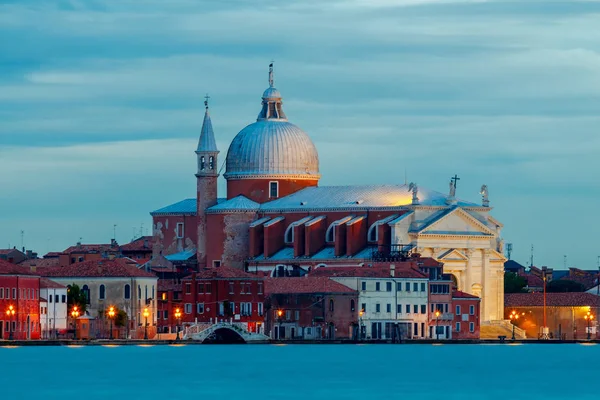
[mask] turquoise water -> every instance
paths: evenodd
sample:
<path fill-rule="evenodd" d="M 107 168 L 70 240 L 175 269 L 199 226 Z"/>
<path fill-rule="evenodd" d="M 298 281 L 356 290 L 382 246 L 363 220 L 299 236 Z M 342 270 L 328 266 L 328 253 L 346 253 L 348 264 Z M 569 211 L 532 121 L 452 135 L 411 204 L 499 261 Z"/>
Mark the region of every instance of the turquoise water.
<path fill-rule="evenodd" d="M 600 347 L 571 344 L 559 345 L 531 345 L 238 345 L 138 346 L 34 347 L 0 348 L 0 399 L 84 399 L 88 400 L 113 398 L 142 399 L 303 399 L 406 398 L 411 400 L 432 399 L 528 399 L 599 399 Z"/>

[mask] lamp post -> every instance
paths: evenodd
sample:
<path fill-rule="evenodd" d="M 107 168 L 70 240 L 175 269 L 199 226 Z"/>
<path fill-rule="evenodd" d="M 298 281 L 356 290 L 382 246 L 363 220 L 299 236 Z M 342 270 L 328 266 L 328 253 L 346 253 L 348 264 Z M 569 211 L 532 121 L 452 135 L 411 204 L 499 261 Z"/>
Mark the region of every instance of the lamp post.
<path fill-rule="evenodd" d="M 278 322 L 277 339 L 281 340 L 280 334 L 281 332 L 281 321 L 283 313 L 283 312 L 280 308 L 277 312 L 278 318 Z"/>
<path fill-rule="evenodd" d="M 108 314 L 110 321 L 110 338 L 112 341 L 113 337 L 113 319 L 115 315 L 115 311 L 114 307 L 110 307 L 108 313 Z"/>
<path fill-rule="evenodd" d="M 80 312 L 77 306 L 73 306 L 71 313 L 72 319 L 73 317 L 74 333 L 74 339 L 77 339 L 77 334 L 76 319 L 79 317 L 80 313 Z"/>
<path fill-rule="evenodd" d="M 179 331 L 179 327 L 180 323 L 181 313 L 179 308 L 176 308 L 175 311 L 174 315 L 177 321 L 176 327 L 176 331 L 177 335 L 176 336 L 176 340 L 180 340 Z"/>
<path fill-rule="evenodd" d="M 515 326 L 519 317 L 519 314 L 514 310 L 513 310 L 510 315 L 510 318 L 513 326 L 512 329 L 512 339 L 514 342 L 515 338 Z"/>
<path fill-rule="evenodd" d="M 148 323 L 149 311 L 147 307 L 145 309 L 144 307 L 143 315 L 145 319 L 144 330 L 144 340 L 146 340 L 148 339 L 148 335 L 147 331 Z"/>
<path fill-rule="evenodd" d="M 14 335 L 13 330 L 14 332 L 13 325 L 13 319 L 16 312 L 13 305 L 9 305 L 9 307 L 6 312 L 10 319 L 9 324 L 10 322 L 10 327 L 9 340 L 14 340 Z"/>
<path fill-rule="evenodd" d="M 584 317 L 584 318 L 587 322 L 587 340 L 590 340 L 591 338 L 591 333 L 590 326 L 591 322 L 594 318 L 594 316 L 589 310 Z"/>
<path fill-rule="evenodd" d="M 361 309 L 359 312 L 359 340 L 362 340 L 362 330 L 363 322 L 362 318 L 364 314 L 364 309 Z"/>
<path fill-rule="evenodd" d="M 438 310 L 437 309 L 435 313 L 436 319 L 436 340 L 439 340 L 439 323 L 440 311 Z"/>

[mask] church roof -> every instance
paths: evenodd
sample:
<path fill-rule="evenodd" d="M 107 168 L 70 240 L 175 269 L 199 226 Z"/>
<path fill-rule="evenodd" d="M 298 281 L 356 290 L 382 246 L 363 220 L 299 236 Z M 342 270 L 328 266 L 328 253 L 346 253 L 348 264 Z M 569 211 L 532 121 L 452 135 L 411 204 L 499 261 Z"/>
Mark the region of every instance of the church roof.
<path fill-rule="evenodd" d="M 408 189 L 408 185 L 355 185 L 351 186 L 327 186 L 309 187 L 287 196 L 262 204 L 260 208 L 261 211 L 276 211 L 316 209 L 330 209 L 359 210 L 373 208 L 390 208 L 411 205 L 412 201 L 412 195 Z M 420 200 L 420 205 L 429 206 L 446 206 L 447 195 L 425 188 L 419 187 L 418 195 Z M 463 207 L 480 207 L 480 205 L 458 199 L 457 205 Z"/>
<path fill-rule="evenodd" d="M 259 211 L 260 204 L 249 199 L 243 195 L 239 195 L 231 199 L 221 202 L 214 206 L 210 207 L 207 211 L 216 213 L 220 212 L 235 211 Z"/>
<path fill-rule="evenodd" d="M 191 214 L 195 215 L 197 211 L 197 198 L 189 198 L 151 212 L 151 215 L 159 215 L 182 214 Z"/>

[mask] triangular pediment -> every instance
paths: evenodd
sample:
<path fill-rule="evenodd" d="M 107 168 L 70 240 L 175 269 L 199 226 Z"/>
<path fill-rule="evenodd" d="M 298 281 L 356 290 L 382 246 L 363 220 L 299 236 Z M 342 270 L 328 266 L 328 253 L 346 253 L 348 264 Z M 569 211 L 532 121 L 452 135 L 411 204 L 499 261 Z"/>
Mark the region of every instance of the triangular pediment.
<path fill-rule="evenodd" d="M 495 250 L 490 250 L 490 258 L 489 256 L 490 261 L 498 261 L 505 262 L 508 260 L 504 255 L 499 252 Z"/>
<path fill-rule="evenodd" d="M 451 249 L 444 251 L 435 258 L 439 261 L 467 261 L 468 257 L 458 250 L 456 249 Z"/>
<path fill-rule="evenodd" d="M 460 208 L 455 208 L 444 213 L 438 217 L 434 218 L 418 231 L 420 235 L 426 235 L 477 236 L 495 236 L 494 232 L 481 222 Z"/>

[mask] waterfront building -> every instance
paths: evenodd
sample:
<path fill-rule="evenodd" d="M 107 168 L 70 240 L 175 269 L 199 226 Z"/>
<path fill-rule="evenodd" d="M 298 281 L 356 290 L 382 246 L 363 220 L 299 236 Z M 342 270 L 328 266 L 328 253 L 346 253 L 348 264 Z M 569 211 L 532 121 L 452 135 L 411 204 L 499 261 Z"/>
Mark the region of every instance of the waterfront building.
<path fill-rule="evenodd" d="M 182 280 L 182 301 L 183 306 L 181 319 L 184 326 L 201 323 L 213 324 L 222 321 L 237 323 L 249 332 L 264 333 L 265 292 L 263 276 L 248 273 L 236 268 L 222 266 L 218 268 L 203 269 L 190 275 Z"/>
<path fill-rule="evenodd" d="M 40 339 L 40 277 L 37 275 L 4 260 L 0 260 L 0 339 L 7 339 L 12 338 L 16 340 Z"/>
<path fill-rule="evenodd" d="M 68 287 L 69 285 L 76 284 L 85 293 L 88 304 L 86 314 L 93 318 L 103 317 L 109 307 L 114 306 L 126 312 L 128 316 L 127 332 L 133 337 L 139 336 L 144 329 L 144 325 L 147 321 L 149 333 L 152 337 L 156 329 L 156 298 L 158 278 L 153 274 L 137 267 L 136 263 L 126 258 L 118 258 L 114 259 L 98 259 L 80 262 L 60 267 L 42 268 L 39 273 L 43 276 Z M 143 311 L 148 308 L 148 318 L 143 317 Z"/>
<path fill-rule="evenodd" d="M 60 333 L 65 333 L 68 327 L 67 324 L 68 313 L 67 290 L 66 286 L 46 278 L 40 278 L 40 308 L 41 337 L 45 339 L 57 338 Z M 41 301 L 43 299 L 43 304 Z"/>
<path fill-rule="evenodd" d="M 447 193 L 441 193 L 412 183 L 383 185 L 319 186 L 320 175 L 318 150 L 304 130 L 290 122 L 283 110 L 281 93 L 274 87 L 272 65 L 269 71 L 269 87 L 263 92 L 261 108 L 257 120 L 244 128 L 235 136 L 227 151 L 224 177 L 227 182 L 227 197 L 218 198 L 217 181 L 220 175 L 220 152 L 217 147 L 207 102 L 196 154 L 196 196 L 153 211 L 153 266 L 169 263 L 168 256 L 195 258 L 199 268 L 226 266 L 267 272 L 308 270 L 321 266 L 359 266 L 383 260 L 401 261 L 414 252 L 444 263 L 458 289 L 482 298 L 481 313 L 484 320 L 503 319 L 503 242 L 501 236 L 502 224 L 492 217 L 487 185 L 481 186 L 481 202 L 464 201 L 457 197 L 458 175 L 451 179 Z"/>
<path fill-rule="evenodd" d="M 177 319 L 175 315 L 176 310 L 178 309 L 183 317 L 184 309 L 182 301 L 182 285 L 178 279 L 158 279 L 158 286 L 157 319 L 157 328 L 159 333 L 176 333 L 177 326 L 181 332 L 181 318 Z"/>
<path fill-rule="evenodd" d="M 544 308 L 546 316 L 546 323 L 550 331 L 551 338 L 574 339 L 586 339 L 588 331 L 588 320 L 586 316 L 592 315 L 593 319 L 589 320 L 590 334 L 591 338 L 596 338 L 598 330 L 598 310 L 600 310 L 600 297 L 593 294 L 582 292 L 546 293 L 546 308 L 544 304 L 544 293 L 505 293 L 505 319 L 509 321 L 511 312 L 515 311 L 520 316 L 517 322 L 517 326 L 525 331 L 529 338 L 538 338 L 544 323 Z"/>
<path fill-rule="evenodd" d="M 358 292 L 358 313 L 361 339 L 420 339 L 429 337 L 428 327 L 429 323 L 428 304 L 429 282 L 428 275 L 414 267 L 415 261 L 382 265 L 374 265 L 370 267 L 345 267 L 319 268 L 313 271 L 309 276 L 328 277 Z"/>
<path fill-rule="evenodd" d="M 454 291 L 452 294 L 452 307 L 454 314 L 453 324 L 454 325 L 452 334 L 454 339 L 480 339 L 480 314 L 479 310 L 480 306 L 480 299 L 467 293 L 459 291 Z"/>
<path fill-rule="evenodd" d="M 266 321 L 266 334 L 276 340 L 313 339 L 356 339 L 358 332 L 359 300 L 357 295 L 357 291 L 326 277 L 317 277 L 308 276 L 304 277 L 270 278 L 265 279 L 265 288 L 269 303 Z"/>

